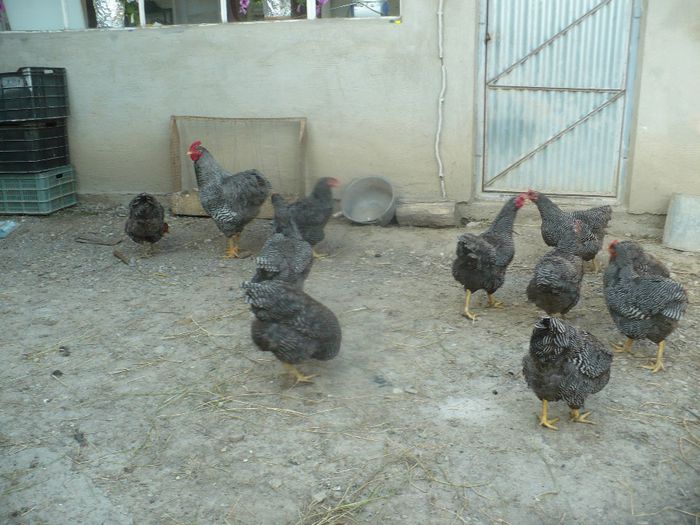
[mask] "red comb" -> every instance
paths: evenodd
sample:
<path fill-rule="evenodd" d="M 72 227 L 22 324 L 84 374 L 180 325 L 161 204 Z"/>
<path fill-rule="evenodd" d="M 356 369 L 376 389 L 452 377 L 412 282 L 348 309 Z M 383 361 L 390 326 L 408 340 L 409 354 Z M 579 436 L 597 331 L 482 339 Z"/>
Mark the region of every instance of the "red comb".
<path fill-rule="evenodd" d="M 201 145 L 201 141 L 199 140 L 197 140 L 192 143 L 189 148 L 188 151 L 193 151 Z"/>

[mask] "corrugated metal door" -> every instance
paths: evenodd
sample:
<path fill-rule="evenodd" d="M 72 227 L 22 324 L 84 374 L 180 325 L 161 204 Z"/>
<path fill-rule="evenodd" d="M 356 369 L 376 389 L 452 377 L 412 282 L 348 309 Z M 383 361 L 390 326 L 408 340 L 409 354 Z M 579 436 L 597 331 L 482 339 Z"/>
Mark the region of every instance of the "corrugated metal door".
<path fill-rule="evenodd" d="M 532 187 L 548 193 L 570 195 L 618 196 L 627 141 L 626 110 L 631 83 L 638 30 L 639 0 L 484 0 L 487 9 L 485 23 L 485 77 L 483 125 L 482 192 L 513 192 Z"/>

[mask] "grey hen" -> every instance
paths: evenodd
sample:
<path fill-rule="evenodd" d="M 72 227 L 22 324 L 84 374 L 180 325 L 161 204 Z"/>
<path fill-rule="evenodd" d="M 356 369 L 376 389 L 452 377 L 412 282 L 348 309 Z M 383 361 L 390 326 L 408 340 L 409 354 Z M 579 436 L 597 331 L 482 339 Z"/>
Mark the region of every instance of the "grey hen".
<path fill-rule="evenodd" d="M 477 316 L 469 311 L 470 298 L 472 293 L 482 289 L 487 292 L 489 306 L 496 307 L 503 305 L 492 297 L 493 293 L 501 287 L 504 282 L 506 270 L 513 258 L 515 251 L 513 239 L 513 226 L 516 214 L 527 200 L 524 193 L 511 198 L 506 202 L 489 228 L 481 234 L 464 233 L 458 238 L 456 250 L 457 256 L 452 265 L 452 274 L 455 280 L 463 285 L 466 293 L 463 315 L 474 321 Z"/>
<path fill-rule="evenodd" d="M 670 272 L 663 262 L 653 255 L 644 251 L 641 245 L 633 241 L 623 241 L 613 240 L 608 247 L 608 251 L 611 256 L 616 246 L 623 246 L 627 253 L 628 259 L 632 261 L 632 266 L 635 273 L 642 275 L 655 275 L 663 277 L 670 278 Z M 609 266 L 615 266 L 609 270 L 603 274 L 604 286 L 608 287 L 611 282 L 618 272 L 621 264 L 619 260 L 615 257 L 611 257 L 609 261 Z"/>
<path fill-rule="evenodd" d="M 548 420 L 548 402 L 564 400 L 570 408 L 572 422 L 592 423 L 586 417 L 591 413 L 580 414 L 586 398 L 591 394 L 599 392 L 609 381 L 612 358 L 612 353 L 591 334 L 557 318 L 543 317 L 535 324 L 531 337 L 529 352 L 523 359 L 523 373 L 528 385 L 542 402 L 542 413 L 539 419 L 541 425 L 557 431 L 554 425 L 558 418 Z"/>
<path fill-rule="evenodd" d="M 125 224 L 125 231 L 130 238 L 135 242 L 145 245 L 147 254 L 151 252 L 153 244 L 159 241 L 169 230 L 169 226 L 164 220 L 164 211 L 163 207 L 154 196 L 147 193 L 141 193 L 132 199 L 129 204 L 129 215 Z"/>
<path fill-rule="evenodd" d="M 645 253 L 641 246 L 631 241 L 620 242 L 615 240 L 609 244 L 610 261 L 604 275 L 604 285 L 606 302 L 611 316 L 618 328 L 628 338 L 623 346 L 615 346 L 616 351 L 631 351 L 634 340 L 647 338 L 658 345 L 657 356 L 654 363 L 643 366 L 654 373 L 664 369 L 663 358 L 666 338 L 674 331 L 685 312 L 689 299 L 683 286 L 668 277 L 668 269 L 657 259 Z"/>
<path fill-rule="evenodd" d="M 607 205 L 584 210 L 577 210 L 569 213 L 562 210 L 547 196 L 534 190 L 528 190 L 528 198 L 536 204 L 541 217 L 541 232 L 544 242 L 549 246 L 557 246 L 561 240 L 563 236 L 571 235 L 573 221 L 577 219 L 581 221 L 582 225 L 581 238 L 585 240 L 580 246 L 577 254 L 585 261 L 593 261 L 597 272 L 598 267 L 595 258 L 602 246 L 606 228 L 612 216 L 612 207 Z"/>
<path fill-rule="evenodd" d="M 280 281 L 265 281 L 260 283 L 244 282 L 241 287 L 245 290 L 246 301 L 250 306 L 256 318 L 252 323 L 251 334 L 254 342 L 262 351 L 271 351 L 285 366 L 290 374 L 294 376 L 297 382 L 310 382 L 311 376 L 304 375 L 294 365 L 309 359 L 330 360 L 339 353 L 341 342 L 341 327 L 336 317 L 331 310 L 302 291 L 287 283 Z"/>
<path fill-rule="evenodd" d="M 258 214 L 261 207 L 270 192 L 270 183 L 259 171 L 252 169 L 233 174 L 222 168 L 208 150 L 201 145 L 201 141 L 195 141 L 189 148 L 187 153 L 194 163 L 194 168 L 199 190 L 199 197 L 203 208 L 212 218 L 221 232 L 227 237 L 228 241 L 227 257 L 238 257 L 239 251 L 237 243 L 243 228 Z"/>
<path fill-rule="evenodd" d="M 564 236 L 557 247 L 546 254 L 540 259 L 535 267 L 533 276 L 527 288 L 527 296 L 529 301 L 535 304 L 549 315 L 558 314 L 564 315 L 579 302 L 581 283 L 583 276 L 583 260 L 576 254 L 579 246 L 578 236 L 581 232 L 581 224 L 580 220 L 574 220 L 573 235 Z"/>
<path fill-rule="evenodd" d="M 325 236 L 324 229 L 331 216 L 333 208 L 333 203 L 332 188 L 341 185 L 337 179 L 330 177 L 324 177 L 317 181 L 312 192 L 309 196 L 300 199 L 290 205 L 290 211 L 295 222 L 303 238 L 313 246 L 321 242 Z M 314 256 L 319 257 L 319 256 L 314 250 Z"/>
<path fill-rule="evenodd" d="M 278 280 L 287 282 L 297 287 L 301 290 L 313 263 L 312 248 L 310 244 L 302 239 L 298 229 L 291 216 L 288 204 L 280 194 L 273 193 L 271 199 L 275 212 L 273 227 L 273 234 L 268 238 L 263 247 L 260 256 L 256 258 L 256 272 L 252 279 L 253 283 L 269 280 Z"/>

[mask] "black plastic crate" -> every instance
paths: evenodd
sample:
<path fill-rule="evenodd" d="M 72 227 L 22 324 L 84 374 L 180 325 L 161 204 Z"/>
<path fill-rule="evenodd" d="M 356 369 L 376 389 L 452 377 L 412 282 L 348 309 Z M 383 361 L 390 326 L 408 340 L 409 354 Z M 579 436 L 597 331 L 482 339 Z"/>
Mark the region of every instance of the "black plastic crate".
<path fill-rule="evenodd" d="M 34 121 L 15 123 L 6 123 L 0 124 L 0 173 L 36 172 L 70 164 L 66 125 L 65 119 L 47 121 Z"/>
<path fill-rule="evenodd" d="M 22 67 L 16 72 L 0 73 L 0 122 L 64 118 L 69 115 L 66 73 L 64 68 L 38 67 Z"/>

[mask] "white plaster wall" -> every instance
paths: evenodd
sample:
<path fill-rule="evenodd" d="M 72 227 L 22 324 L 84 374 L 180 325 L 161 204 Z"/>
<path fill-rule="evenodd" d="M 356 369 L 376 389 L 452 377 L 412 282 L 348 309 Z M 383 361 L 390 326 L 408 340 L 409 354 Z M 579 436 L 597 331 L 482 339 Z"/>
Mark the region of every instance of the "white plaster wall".
<path fill-rule="evenodd" d="M 392 178 L 404 200 L 438 200 L 439 192 L 434 146 L 440 73 L 437 57 L 436 0 L 402 0 L 402 24 L 379 19 L 342 19 L 171 27 L 125 30 L 94 30 L 42 33 L 0 32 L 0 72 L 28 65 L 62 66 L 68 68 L 72 113 L 69 123 L 71 155 L 79 177 L 80 194 L 115 194 L 148 191 L 164 194 L 173 190 L 169 159 L 169 118 L 172 114 L 230 117 L 308 117 L 307 162 L 310 180 L 329 174 L 347 181 L 358 176 L 378 174 Z M 637 94 L 626 200 L 631 212 L 664 213 L 672 192 L 700 193 L 700 2 L 696 0 L 649 0 L 645 3 Z M 476 45 L 478 0 L 445 1 L 445 52 L 448 75 L 442 148 L 449 199 L 465 201 L 471 197 L 474 163 Z"/>
<path fill-rule="evenodd" d="M 21 66 L 60 66 L 68 69 L 71 112 L 69 123 L 70 151 L 79 179 L 80 194 L 151 192 L 163 193 L 173 190 L 169 159 L 169 119 L 172 114 L 226 117 L 308 117 L 308 166 L 310 179 L 331 174 L 344 180 L 376 173 L 393 179 L 406 200 L 435 200 L 440 197 L 436 163 L 433 152 L 440 74 L 437 52 L 436 1 L 403 0 L 401 25 L 378 19 L 337 19 L 114 30 L 97 30 L 39 33 L 0 33 L 0 71 L 12 71 Z M 472 161 L 476 19 L 477 0 L 446 1 L 446 54 L 448 77 L 442 150 L 450 199 L 469 199 L 473 167 Z"/>
<path fill-rule="evenodd" d="M 675 192 L 700 195 L 700 2 L 696 0 L 649 0 L 645 8 L 641 53 L 638 112 L 630 176 L 629 211 L 635 213 L 666 213 L 670 197 Z"/>

